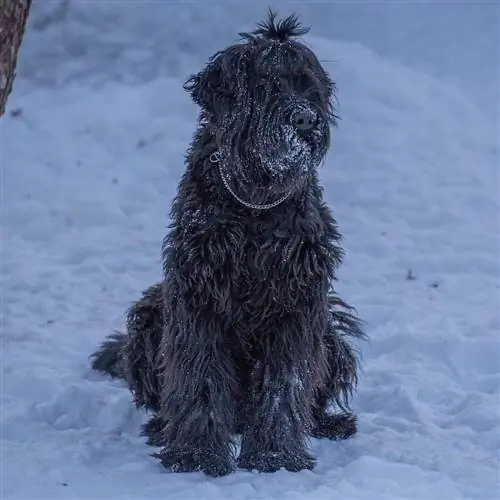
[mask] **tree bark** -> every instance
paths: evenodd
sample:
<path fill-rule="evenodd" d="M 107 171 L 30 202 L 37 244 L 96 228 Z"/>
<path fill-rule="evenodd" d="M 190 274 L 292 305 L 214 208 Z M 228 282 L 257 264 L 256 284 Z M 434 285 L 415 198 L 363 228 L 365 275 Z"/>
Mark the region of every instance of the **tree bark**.
<path fill-rule="evenodd" d="M 11 92 L 16 73 L 17 57 L 24 33 L 29 12 L 31 6 L 32 0 L 0 0 L 0 118 L 4 113 L 7 100 Z"/>

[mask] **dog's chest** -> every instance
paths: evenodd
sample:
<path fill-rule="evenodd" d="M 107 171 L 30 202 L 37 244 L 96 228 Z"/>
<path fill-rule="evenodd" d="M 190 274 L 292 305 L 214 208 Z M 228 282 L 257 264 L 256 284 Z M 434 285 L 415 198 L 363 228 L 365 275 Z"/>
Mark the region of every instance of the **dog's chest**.
<path fill-rule="evenodd" d="M 314 238 L 301 228 L 283 224 L 275 227 L 247 227 L 241 234 L 241 240 L 233 247 L 234 252 L 230 257 L 233 278 L 231 282 L 233 299 L 238 302 L 238 306 L 244 311 L 250 303 L 254 308 L 257 301 L 263 304 L 275 303 L 286 308 L 296 302 L 299 295 L 307 295 L 312 287 L 324 276 L 328 274 L 329 259 L 327 246 L 318 237 Z"/>
<path fill-rule="evenodd" d="M 298 252 L 303 245 L 303 241 L 299 236 L 285 235 L 276 230 L 271 232 L 271 230 L 263 233 L 249 232 L 241 243 L 237 258 L 242 274 L 242 278 L 257 282 L 274 277 L 284 279 L 283 272 L 290 266 L 293 254 Z"/>

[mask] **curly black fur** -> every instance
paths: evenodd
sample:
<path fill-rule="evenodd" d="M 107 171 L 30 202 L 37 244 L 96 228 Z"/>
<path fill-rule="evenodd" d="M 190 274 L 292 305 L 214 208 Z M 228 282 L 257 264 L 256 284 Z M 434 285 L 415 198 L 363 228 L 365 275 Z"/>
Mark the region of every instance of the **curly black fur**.
<path fill-rule="evenodd" d="M 311 50 L 292 37 L 306 33 L 294 15 L 276 24 L 274 13 L 251 34 L 243 34 L 244 42 L 217 53 L 200 73 L 190 78 L 185 86 L 201 109 L 199 126 L 186 156 L 186 168 L 173 203 L 170 228 L 163 245 L 163 282 L 148 289 L 128 313 L 126 336 L 114 336 L 94 354 L 93 368 L 126 379 L 138 405 L 155 413 L 143 430 L 149 443 L 163 448 L 156 455 L 166 467 L 174 471 L 200 470 L 211 475 L 225 475 L 234 469 L 236 456 L 231 436 L 238 431 L 243 436 L 237 464 L 243 468 L 270 472 L 283 468 L 293 471 L 313 468 L 314 460 L 307 448 L 308 436 L 344 439 L 356 433 L 356 420 L 348 405 L 357 380 L 357 356 L 350 341 L 364 337 L 354 311 L 337 297 L 333 289 L 335 272 L 342 259 L 341 236 L 319 186 L 317 170 L 330 145 L 329 126 L 336 123 L 333 105 L 335 86 Z M 334 403 L 342 412 L 331 416 L 327 408 Z M 260 204 L 272 204 L 282 201 L 265 210 Z"/>

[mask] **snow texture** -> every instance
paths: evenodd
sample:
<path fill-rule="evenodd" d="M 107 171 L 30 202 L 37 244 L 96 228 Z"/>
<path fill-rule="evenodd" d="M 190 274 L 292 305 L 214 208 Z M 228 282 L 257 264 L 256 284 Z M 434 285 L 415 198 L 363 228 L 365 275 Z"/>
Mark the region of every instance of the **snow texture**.
<path fill-rule="evenodd" d="M 363 346 L 364 368 L 354 406 L 360 415 L 359 435 L 345 442 L 312 441 L 319 463 L 313 472 L 262 474 L 240 472 L 215 480 L 197 474 L 169 474 L 148 454 L 153 451 L 139 435 L 139 426 L 147 418 L 134 409 L 127 389 L 90 371 L 87 358 L 106 334 L 123 326 L 123 313 L 140 292 L 160 277 L 160 246 L 168 220 L 169 205 L 183 168 L 183 155 L 194 130 L 197 110 L 180 86 L 186 74 L 199 68 L 213 51 L 235 41 L 237 31 L 247 30 L 265 15 L 266 4 L 189 2 L 37 1 L 19 60 L 19 74 L 1 128 L 1 323 L 2 381 L 1 402 L 2 500 L 48 499 L 345 500 L 490 500 L 499 499 L 499 340 L 498 25 L 497 2 L 358 2 L 275 5 L 284 15 L 295 9 L 314 30 L 306 38 L 339 85 L 341 123 L 321 172 L 326 194 L 345 237 L 346 260 L 339 274 L 339 293 L 365 318 L 371 342 Z"/>

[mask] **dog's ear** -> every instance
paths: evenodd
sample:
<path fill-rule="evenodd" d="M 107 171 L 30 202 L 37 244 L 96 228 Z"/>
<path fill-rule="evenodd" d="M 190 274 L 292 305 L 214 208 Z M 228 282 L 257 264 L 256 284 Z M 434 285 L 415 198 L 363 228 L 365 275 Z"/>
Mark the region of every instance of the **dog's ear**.
<path fill-rule="evenodd" d="M 215 57 L 200 73 L 190 76 L 184 85 L 184 89 L 189 92 L 194 102 L 206 110 L 213 113 L 219 108 L 222 101 L 230 99 L 233 95 L 233 86 L 231 80 L 228 76 L 220 57 Z"/>

